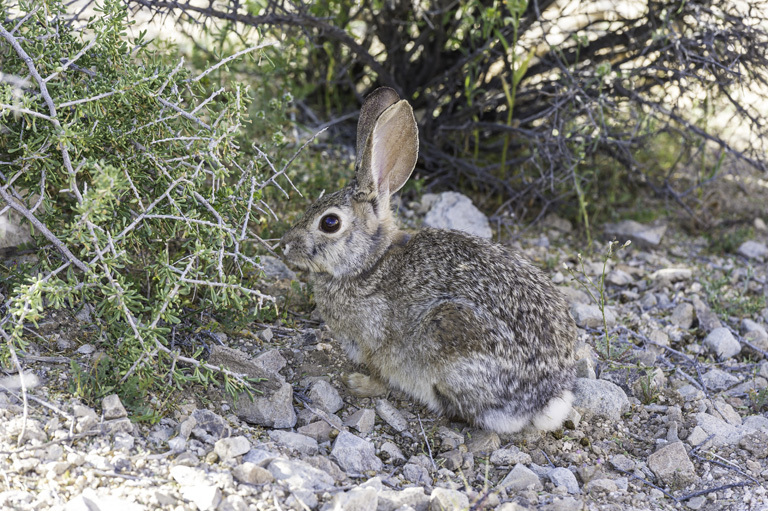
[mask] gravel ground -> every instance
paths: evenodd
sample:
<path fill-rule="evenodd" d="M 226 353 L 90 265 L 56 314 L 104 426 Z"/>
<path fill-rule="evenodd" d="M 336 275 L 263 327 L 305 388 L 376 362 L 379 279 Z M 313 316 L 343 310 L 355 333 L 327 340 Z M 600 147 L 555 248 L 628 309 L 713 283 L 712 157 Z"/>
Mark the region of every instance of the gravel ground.
<path fill-rule="evenodd" d="M 297 331 L 274 325 L 254 325 L 251 335 L 218 336 L 224 345 L 212 348 L 211 361 L 266 380 L 254 402 L 244 397 L 232 401 L 215 387 L 181 401 L 175 414 L 150 427 L 131 422 L 117 396 L 109 396 L 95 409 L 83 405 L 66 393 L 70 358 L 87 365 L 99 354 L 96 347 L 78 342 L 78 330 L 94 327 L 88 309 L 52 312 L 39 329 L 42 339 L 24 360 L 31 386 L 26 421 L 13 374 L 0 381 L 7 390 L 0 393 L 0 508 L 88 510 L 125 509 L 222 510 L 496 510 L 768 509 L 765 484 L 768 477 L 768 345 L 766 297 L 768 293 L 768 234 L 762 219 L 756 218 L 749 238 L 733 254 L 713 255 L 705 239 L 692 237 L 675 225 L 622 223 L 604 227 L 617 240 L 633 239 L 606 267 L 607 322 L 612 338 L 610 356 L 605 356 L 602 313 L 562 265 L 577 266 L 574 235 L 567 221 L 551 216 L 515 245 L 548 271 L 567 296 L 579 328 L 579 379 L 576 386 L 576 407 L 561 431 L 545 434 L 530 431 L 504 438 L 435 416 L 396 392 L 381 400 L 351 397 L 341 381 L 343 374 L 356 370 L 344 357 L 332 333 L 316 318 Z M 438 197 L 402 209 L 406 223 L 418 223 Z M 267 266 L 278 290 L 287 288 L 291 272 L 272 259 Z M 584 272 L 596 281 L 603 272 L 603 257 L 598 254 L 584 261 Z"/>

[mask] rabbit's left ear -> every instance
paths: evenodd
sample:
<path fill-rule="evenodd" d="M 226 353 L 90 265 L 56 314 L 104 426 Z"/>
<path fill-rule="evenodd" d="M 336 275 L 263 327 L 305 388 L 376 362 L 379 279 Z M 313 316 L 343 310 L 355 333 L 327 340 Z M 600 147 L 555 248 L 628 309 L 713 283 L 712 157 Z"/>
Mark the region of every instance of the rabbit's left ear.
<path fill-rule="evenodd" d="M 418 127 L 411 107 L 407 101 L 400 100 L 383 111 L 376 121 L 367 140 L 357 171 L 358 189 L 370 198 L 385 196 L 388 197 L 400 189 L 408 180 L 416 164 L 418 153 Z"/>

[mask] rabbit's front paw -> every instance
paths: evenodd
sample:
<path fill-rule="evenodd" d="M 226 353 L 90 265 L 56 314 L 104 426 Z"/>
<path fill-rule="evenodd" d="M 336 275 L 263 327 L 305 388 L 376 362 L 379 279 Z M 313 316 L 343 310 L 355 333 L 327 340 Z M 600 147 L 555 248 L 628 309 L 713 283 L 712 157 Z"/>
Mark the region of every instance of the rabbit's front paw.
<path fill-rule="evenodd" d="M 386 394 L 388 389 L 379 379 L 359 373 L 353 373 L 344 377 L 344 382 L 352 394 L 358 397 L 373 397 Z"/>

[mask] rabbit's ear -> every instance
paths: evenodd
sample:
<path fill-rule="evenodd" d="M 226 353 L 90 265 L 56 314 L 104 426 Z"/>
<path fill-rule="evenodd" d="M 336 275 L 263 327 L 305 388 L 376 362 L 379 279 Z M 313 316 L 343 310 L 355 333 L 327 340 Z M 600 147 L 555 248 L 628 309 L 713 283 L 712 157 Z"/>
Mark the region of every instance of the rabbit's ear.
<path fill-rule="evenodd" d="M 406 100 L 401 100 L 386 109 L 376 120 L 362 153 L 357 171 L 358 190 L 371 199 L 377 196 L 389 196 L 397 191 L 406 183 L 414 168 L 418 154 L 418 127 L 411 107 Z"/>
<path fill-rule="evenodd" d="M 358 167 L 364 151 L 366 143 L 379 116 L 390 106 L 396 103 L 400 98 L 396 91 L 388 87 L 380 87 L 367 96 L 361 108 L 357 129 L 356 152 Z"/>

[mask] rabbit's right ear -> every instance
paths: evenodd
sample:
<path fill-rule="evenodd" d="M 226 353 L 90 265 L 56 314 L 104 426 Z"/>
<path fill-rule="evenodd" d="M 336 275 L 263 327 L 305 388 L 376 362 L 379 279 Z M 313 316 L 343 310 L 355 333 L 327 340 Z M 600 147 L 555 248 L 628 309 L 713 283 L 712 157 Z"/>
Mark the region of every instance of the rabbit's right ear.
<path fill-rule="evenodd" d="M 388 200 L 390 195 L 399 190 L 409 178 L 415 166 L 418 154 L 418 127 L 411 107 L 407 101 L 400 100 L 388 107 L 377 117 L 363 148 L 362 154 L 358 156 L 357 175 L 357 190 L 366 200 L 383 199 Z"/>

